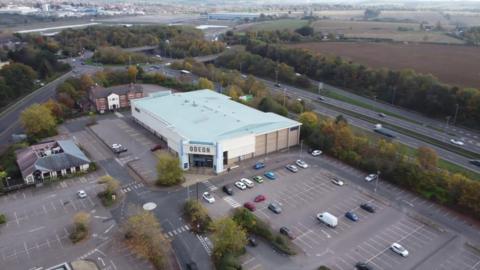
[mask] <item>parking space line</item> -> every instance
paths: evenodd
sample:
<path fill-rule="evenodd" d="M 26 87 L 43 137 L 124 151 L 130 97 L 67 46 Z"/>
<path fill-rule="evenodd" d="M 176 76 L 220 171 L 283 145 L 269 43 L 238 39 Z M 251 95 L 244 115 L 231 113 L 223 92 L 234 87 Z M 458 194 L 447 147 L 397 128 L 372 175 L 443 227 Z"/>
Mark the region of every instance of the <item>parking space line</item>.
<path fill-rule="evenodd" d="M 30 254 L 27 248 L 27 246 L 26 242 L 23 242 L 24 246 L 25 252 L 30 259 Z"/>

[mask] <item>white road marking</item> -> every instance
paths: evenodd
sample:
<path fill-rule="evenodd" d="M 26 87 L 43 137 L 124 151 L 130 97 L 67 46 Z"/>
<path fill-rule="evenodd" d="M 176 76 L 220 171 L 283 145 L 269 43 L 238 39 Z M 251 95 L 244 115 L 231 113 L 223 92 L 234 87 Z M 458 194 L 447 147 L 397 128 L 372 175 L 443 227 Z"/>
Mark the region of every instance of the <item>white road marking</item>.
<path fill-rule="evenodd" d="M 45 226 L 40 226 L 42 227 L 38 227 L 28 231 L 31 233 L 34 232 L 41 230 L 45 228 Z"/>
<path fill-rule="evenodd" d="M 110 225 L 104 232 L 104 234 L 106 234 L 116 225 L 114 224 Z"/>

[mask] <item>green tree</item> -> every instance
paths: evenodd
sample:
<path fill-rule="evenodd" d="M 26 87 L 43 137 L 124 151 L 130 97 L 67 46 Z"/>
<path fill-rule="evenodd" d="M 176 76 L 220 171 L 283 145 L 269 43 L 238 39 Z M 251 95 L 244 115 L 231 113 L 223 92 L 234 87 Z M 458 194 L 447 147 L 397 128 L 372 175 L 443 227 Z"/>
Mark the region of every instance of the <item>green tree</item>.
<path fill-rule="evenodd" d="M 37 77 L 36 72 L 29 66 L 19 63 L 13 63 L 0 68 L 0 76 L 3 77 L 6 83 L 11 89 L 15 91 L 17 97 L 30 92 L 34 87 L 34 81 Z"/>
<path fill-rule="evenodd" d="M 28 135 L 35 138 L 41 138 L 53 135 L 56 131 L 56 122 L 54 117 L 51 112 L 46 106 L 38 104 L 33 104 L 22 112 L 20 116 L 20 120 L 23 127 Z"/>
<path fill-rule="evenodd" d="M 196 200 L 188 200 L 184 206 L 184 211 L 187 219 L 192 225 L 194 231 L 202 233 L 210 229 L 211 223 L 212 221 L 208 214 L 207 209 L 201 203 Z"/>
<path fill-rule="evenodd" d="M 138 70 L 136 66 L 129 66 L 127 71 L 128 77 L 130 82 L 136 82 L 137 74 L 138 74 Z"/>
<path fill-rule="evenodd" d="M 313 27 L 306 25 L 300 28 L 296 29 L 295 32 L 303 36 L 311 36 L 314 34 L 314 30 Z"/>
<path fill-rule="evenodd" d="M 226 254 L 239 254 L 240 252 L 245 246 L 247 242 L 245 230 L 239 226 L 233 219 L 227 217 L 218 220 L 214 222 L 213 227 L 213 239 L 214 249 L 213 253 L 216 258 L 222 258 Z"/>
<path fill-rule="evenodd" d="M 314 130 L 318 128 L 318 118 L 315 112 L 305 112 L 299 115 L 299 122 L 303 123 L 302 124 L 302 131 L 301 133 L 302 137 L 307 138 L 312 134 Z"/>
<path fill-rule="evenodd" d="M 157 166 L 158 178 L 156 182 L 157 185 L 166 186 L 170 186 L 178 184 L 184 181 L 183 172 L 180 166 L 178 158 L 175 157 L 169 154 L 164 153 L 160 155 Z"/>
<path fill-rule="evenodd" d="M 199 78 L 198 83 L 198 88 L 201 89 L 208 89 L 213 90 L 215 89 L 214 84 L 214 83 L 207 79 L 202 77 L 203 78 Z"/>

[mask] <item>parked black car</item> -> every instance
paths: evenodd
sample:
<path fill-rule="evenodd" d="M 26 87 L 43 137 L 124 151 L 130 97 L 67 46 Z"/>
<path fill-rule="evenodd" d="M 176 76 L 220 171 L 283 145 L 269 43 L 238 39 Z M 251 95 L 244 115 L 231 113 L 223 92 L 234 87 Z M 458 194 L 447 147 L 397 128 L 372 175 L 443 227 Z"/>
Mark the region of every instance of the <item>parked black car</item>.
<path fill-rule="evenodd" d="M 223 186 L 222 190 L 227 194 L 231 196 L 235 193 L 234 192 L 232 188 L 230 186 L 226 185 L 224 186 Z"/>
<path fill-rule="evenodd" d="M 367 263 L 359 262 L 355 264 L 355 268 L 358 270 L 373 270 L 373 268 L 369 265 Z"/>
<path fill-rule="evenodd" d="M 375 208 L 371 205 L 367 203 L 364 203 L 360 205 L 361 208 L 368 212 L 373 213 L 375 212 Z"/>

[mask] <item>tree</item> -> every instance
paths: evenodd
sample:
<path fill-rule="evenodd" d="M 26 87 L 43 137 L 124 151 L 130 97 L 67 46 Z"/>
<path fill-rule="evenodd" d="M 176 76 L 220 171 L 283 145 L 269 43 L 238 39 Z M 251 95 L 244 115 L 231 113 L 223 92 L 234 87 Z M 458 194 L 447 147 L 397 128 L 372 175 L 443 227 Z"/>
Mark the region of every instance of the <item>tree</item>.
<path fill-rule="evenodd" d="M 417 149 L 417 161 L 422 168 L 429 170 L 433 170 L 437 168 L 438 158 L 436 151 L 430 148 L 425 146 L 422 146 Z"/>
<path fill-rule="evenodd" d="M 178 184 L 184 181 L 183 175 L 183 171 L 180 166 L 178 158 L 166 153 L 160 156 L 158 162 L 157 166 L 158 178 L 156 182 L 157 185 L 170 186 Z"/>
<path fill-rule="evenodd" d="M 70 240 L 74 243 L 76 243 L 84 239 L 88 236 L 89 227 L 90 223 L 90 214 L 85 212 L 78 212 L 73 218 L 73 229 L 69 236 Z"/>
<path fill-rule="evenodd" d="M 200 78 L 199 77 L 198 84 L 198 88 L 201 89 L 207 89 L 214 90 L 215 88 L 213 82 L 212 82 L 206 78 L 202 78 L 204 77 Z"/>
<path fill-rule="evenodd" d="M 120 182 L 114 178 L 109 175 L 105 175 L 100 178 L 99 183 L 99 184 L 103 184 L 106 188 L 104 190 L 98 193 L 98 197 L 100 197 L 104 206 L 111 206 L 114 202 L 116 199 L 117 194 L 120 187 Z"/>
<path fill-rule="evenodd" d="M 56 131 L 56 122 L 50 110 L 45 106 L 38 104 L 33 104 L 22 112 L 20 118 L 23 127 L 28 135 L 35 138 L 41 138 L 53 135 Z"/>
<path fill-rule="evenodd" d="M 136 82 L 136 78 L 138 73 L 138 70 L 136 66 L 129 66 L 127 71 L 128 77 L 130 82 Z"/>
<path fill-rule="evenodd" d="M 18 96 L 28 93 L 34 88 L 34 81 L 37 77 L 36 72 L 29 66 L 19 63 L 13 63 L 0 68 L 0 76 L 3 77 L 7 85 L 18 94 L 15 95 Z"/>
<path fill-rule="evenodd" d="M 166 256 L 167 251 L 170 245 L 163 235 L 160 224 L 152 212 L 142 210 L 137 213 L 129 217 L 123 227 L 125 234 L 125 243 L 134 253 L 143 258 L 149 259 L 154 264 L 157 269 L 165 269 L 168 260 Z"/>
<path fill-rule="evenodd" d="M 228 87 L 227 91 L 227 95 L 231 97 L 232 99 L 237 100 L 241 95 L 242 94 L 242 90 L 236 85 L 232 85 Z"/>
<path fill-rule="evenodd" d="M 213 239 L 214 249 L 213 253 L 216 258 L 221 258 L 227 254 L 231 254 L 238 255 L 245 246 L 247 242 L 245 230 L 237 224 L 233 219 L 227 217 L 217 220 L 213 225 Z"/>
<path fill-rule="evenodd" d="M 192 225 L 194 231 L 201 233 L 205 232 L 210 229 L 211 223 L 212 221 L 208 214 L 207 209 L 201 203 L 196 200 L 188 200 L 184 206 L 184 211 L 187 219 Z"/>
<path fill-rule="evenodd" d="M 64 118 L 64 110 L 62 105 L 58 102 L 52 99 L 49 99 L 46 103 L 42 104 L 49 109 L 52 114 L 57 120 L 57 122 Z"/>
<path fill-rule="evenodd" d="M 306 25 L 302 27 L 295 30 L 295 32 L 303 36 L 312 36 L 314 33 L 314 31 L 313 27 Z"/>
<path fill-rule="evenodd" d="M 83 74 L 80 78 L 80 86 L 83 91 L 87 92 L 95 83 L 91 77 L 91 76 L 87 74 Z"/>
<path fill-rule="evenodd" d="M 303 123 L 302 124 L 302 137 L 307 138 L 311 135 L 314 129 L 318 128 L 318 119 L 317 115 L 313 112 L 305 112 L 299 115 L 299 122 Z"/>

